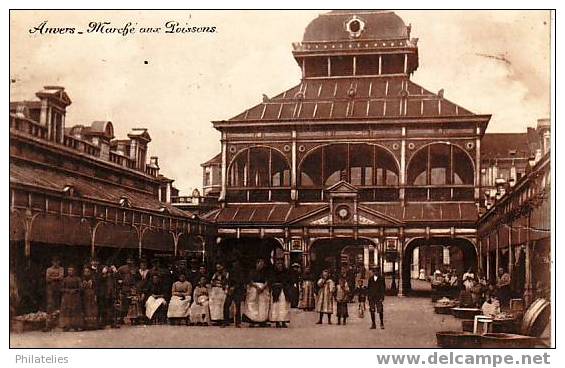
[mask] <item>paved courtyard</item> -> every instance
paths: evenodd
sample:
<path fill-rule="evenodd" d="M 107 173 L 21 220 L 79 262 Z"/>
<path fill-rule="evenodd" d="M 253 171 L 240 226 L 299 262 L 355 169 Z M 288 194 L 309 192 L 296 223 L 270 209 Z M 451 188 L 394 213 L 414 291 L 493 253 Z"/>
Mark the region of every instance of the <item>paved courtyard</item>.
<path fill-rule="evenodd" d="M 370 348 L 399 347 L 411 347 L 418 348 L 435 347 L 435 332 L 443 330 L 461 330 L 461 322 L 452 316 L 434 314 L 432 304 L 429 298 L 403 297 L 388 297 L 385 301 L 385 330 L 370 330 L 370 316 L 366 314 L 363 320 L 356 315 L 356 303 L 349 304 L 350 316 L 347 326 L 338 326 L 334 316 L 334 325 L 315 325 L 318 317 L 315 312 L 292 311 L 290 329 L 262 328 L 239 328 L 168 326 L 127 326 L 117 330 L 108 329 L 96 331 L 74 332 L 30 332 L 10 335 L 10 343 L 12 348 L 66 348 L 70 347 L 91 348 L 119 348 L 134 347 L 157 348 L 169 347 L 184 348 L 209 347 L 224 348 L 292 347 L 297 348 L 359 347 Z"/>

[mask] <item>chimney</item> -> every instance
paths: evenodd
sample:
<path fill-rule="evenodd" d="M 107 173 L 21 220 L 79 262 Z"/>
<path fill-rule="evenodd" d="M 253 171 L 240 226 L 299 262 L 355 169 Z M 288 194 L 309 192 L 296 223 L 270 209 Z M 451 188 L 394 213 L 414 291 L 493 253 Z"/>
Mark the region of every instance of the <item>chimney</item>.
<path fill-rule="evenodd" d="M 150 159 L 150 165 L 158 169 L 159 167 L 158 161 L 158 157 L 156 156 L 151 156 Z"/>

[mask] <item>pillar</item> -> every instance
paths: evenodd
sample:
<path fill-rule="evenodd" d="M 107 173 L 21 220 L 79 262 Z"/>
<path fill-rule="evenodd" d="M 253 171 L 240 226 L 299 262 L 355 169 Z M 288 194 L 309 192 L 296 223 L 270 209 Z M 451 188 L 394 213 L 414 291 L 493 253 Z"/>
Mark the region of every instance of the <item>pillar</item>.
<path fill-rule="evenodd" d="M 495 264 L 495 268 L 496 268 L 495 272 L 498 273 L 498 269 L 500 268 L 500 251 L 499 232 L 497 227 L 496 232 L 496 237 Z"/>
<path fill-rule="evenodd" d="M 405 175 L 406 167 L 406 127 L 402 127 L 402 138 L 401 142 L 400 161 L 400 183 L 399 183 L 401 188 L 399 194 L 399 198 L 403 203 L 405 196 L 405 191 L 404 187 L 406 183 L 406 179 Z"/>
<path fill-rule="evenodd" d="M 297 134 L 296 130 L 292 130 L 292 158 L 291 162 L 292 166 L 291 171 L 291 200 L 296 201 L 298 200 L 297 185 L 297 144 L 296 142 Z"/>
<path fill-rule="evenodd" d="M 221 147 L 222 145 L 221 154 L 222 161 L 221 172 L 221 191 L 219 199 L 221 201 L 225 201 L 226 196 L 227 174 L 227 148 L 226 137 L 225 132 L 222 132 Z"/>
<path fill-rule="evenodd" d="M 475 165 L 475 179 L 474 177 L 475 185 L 475 194 L 474 192 L 475 201 L 479 201 L 481 197 L 480 189 L 481 183 L 480 184 L 481 160 L 481 138 L 480 140 L 481 133 L 481 129 L 477 125 L 476 131 L 475 152 L 476 150 Z"/>
<path fill-rule="evenodd" d="M 526 245 L 525 254 L 525 265 L 526 269 L 525 278 L 525 283 L 524 298 L 526 307 L 530 305 L 533 300 L 533 296 L 532 263 L 532 248 L 530 232 L 531 224 L 531 212 L 528 212 L 527 217 Z"/>
<path fill-rule="evenodd" d="M 365 270 L 368 271 L 369 269 L 369 249 L 368 245 L 365 245 L 364 248 L 364 253 L 363 257 L 364 265 Z"/>
<path fill-rule="evenodd" d="M 490 263 L 490 234 L 487 234 L 487 242 L 486 265 L 486 279 L 489 281 L 491 281 Z"/>
<path fill-rule="evenodd" d="M 511 228 L 512 221 L 509 227 L 508 225 L 508 249 L 509 253 L 508 266 L 508 271 L 510 275 L 512 275 L 514 263 L 514 250 L 512 246 L 512 226 Z"/>
<path fill-rule="evenodd" d="M 400 227 L 400 235 L 398 240 L 399 254 L 399 275 L 398 292 L 398 296 L 401 297 L 405 296 L 406 287 L 405 282 L 410 283 L 410 279 L 404 281 L 404 250 L 405 246 L 404 229 Z"/>

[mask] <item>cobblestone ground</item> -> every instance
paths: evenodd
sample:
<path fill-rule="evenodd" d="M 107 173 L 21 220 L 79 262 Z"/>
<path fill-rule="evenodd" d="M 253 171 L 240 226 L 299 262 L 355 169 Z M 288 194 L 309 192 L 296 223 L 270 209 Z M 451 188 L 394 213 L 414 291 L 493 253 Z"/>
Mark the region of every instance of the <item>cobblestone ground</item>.
<path fill-rule="evenodd" d="M 356 315 L 356 302 L 349 305 L 350 318 L 346 326 L 338 326 L 334 317 L 334 325 L 315 325 L 318 317 L 315 312 L 292 311 L 290 329 L 262 328 L 249 328 L 244 324 L 243 328 L 237 329 L 233 327 L 222 328 L 217 327 L 155 326 L 126 326 L 116 330 L 109 329 L 96 331 L 76 332 L 31 332 L 10 335 L 11 348 L 50 348 L 54 347 L 67 348 L 71 347 L 92 348 L 119 348 L 138 347 L 153 348 L 168 347 L 185 348 L 208 347 L 226 348 L 243 347 L 247 348 L 266 347 L 322 348 L 335 347 L 357 347 L 372 348 L 401 347 L 426 348 L 435 347 L 436 341 L 435 332 L 445 330 L 461 330 L 461 322 L 452 316 L 434 314 L 432 304 L 429 298 L 403 297 L 388 297 L 385 301 L 385 329 L 370 330 L 370 317 L 366 314 L 363 320 Z"/>

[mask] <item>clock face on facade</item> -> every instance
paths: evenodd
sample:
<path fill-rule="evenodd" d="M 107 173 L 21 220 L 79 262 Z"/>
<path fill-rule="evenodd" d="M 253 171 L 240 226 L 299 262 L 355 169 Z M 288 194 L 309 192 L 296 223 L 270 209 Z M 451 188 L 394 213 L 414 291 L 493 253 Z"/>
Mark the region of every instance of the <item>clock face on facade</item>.
<path fill-rule="evenodd" d="M 348 207 L 346 206 L 339 206 L 336 210 L 336 214 L 339 219 L 343 221 L 348 220 L 350 217 L 350 211 Z"/>

